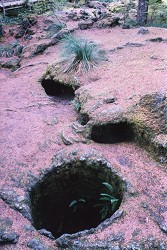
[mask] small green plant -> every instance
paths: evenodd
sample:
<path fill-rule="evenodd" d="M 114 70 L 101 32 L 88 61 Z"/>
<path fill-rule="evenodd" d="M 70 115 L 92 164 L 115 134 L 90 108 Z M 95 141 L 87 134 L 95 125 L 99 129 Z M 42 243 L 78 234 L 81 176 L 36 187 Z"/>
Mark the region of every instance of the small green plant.
<path fill-rule="evenodd" d="M 112 214 L 115 210 L 118 203 L 119 199 L 116 198 L 114 193 L 115 193 L 114 189 L 109 183 L 105 182 L 101 183 L 105 186 L 109 193 L 100 193 L 100 196 L 99 201 L 101 202 L 100 204 L 96 204 L 95 207 L 99 206 L 101 207 L 100 211 L 99 211 L 101 215 L 101 219 L 103 220 L 104 219 L 110 214 Z"/>
<path fill-rule="evenodd" d="M 106 60 L 105 54 L 104 50 L 101 50 L 99 46 L 93 42 L 85 39 L 79 38 L 77 38 L 71 35 L 67 35 L 63 40 L 62 45 L 62 55 L 61 53 L 62 58 L 62 62 L 64 66 L 63 68 L 63 72 L 66 73 L 70 73 L 70 72 L 83 70 L 87 72 L 88 71 L 92 69 L 94 67 L 98 66 L 100 62 Z"/>
<path fill-rule="evenodd" d="M 75 213 L 77 209 L 81 208 L 82 210 L 83 206 L 84 202 L 85 204 L 85 199 L 81 198 L 79 199 L 77 199 L 70 202 L 69 207 L 72 207 L 73 208 L 73 212 Z"/>
<path fill-rule="evenodd" d="M 41 0 L 30 4 L 28 0 L 28 5 L 32 12 L 36 14 L 42 14 L 46 12 L 48 9 L 49 11 L 48 1 L 44 0 Z"/>

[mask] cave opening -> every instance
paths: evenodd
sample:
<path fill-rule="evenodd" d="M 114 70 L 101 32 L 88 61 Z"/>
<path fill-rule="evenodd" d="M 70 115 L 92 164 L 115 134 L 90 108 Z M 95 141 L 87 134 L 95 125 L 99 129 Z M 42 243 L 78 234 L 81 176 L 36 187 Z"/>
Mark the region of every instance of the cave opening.
<path fill-rule="evenodd" d="M 59 97 L 65 99 L 69 100 L 70 101 L 74 99 L 74 92 L 75 90 L 71 87 L 73 86 L 65 85 L 63 84 L 58 81 L 56 82 L 52 80 L 44 80 L 46 79 L 42 80 L 41 84 L 45 91 L 47 95 L 53 98 Z"/>
<path fill-rule="evenodd" d="M 126 122 L 122 122 L 118 123 L 113 123 L 98 125 L 94 125 L 92 128 L 91 134 L 90 136 L 92 140 L 98 143 L 104 143 L 108 144 L 113 143 L 118 143 L 132 141 L 134 140 L 134 134 L 132 126 Z"/>

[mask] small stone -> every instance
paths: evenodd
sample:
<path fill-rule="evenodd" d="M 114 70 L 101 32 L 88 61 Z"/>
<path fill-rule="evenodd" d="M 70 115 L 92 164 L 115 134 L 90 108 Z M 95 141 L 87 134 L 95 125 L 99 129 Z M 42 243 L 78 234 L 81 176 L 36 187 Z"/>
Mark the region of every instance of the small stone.
<path fill-rule="evenodd" d="M 18 204 L 20 203 L 15 203 L 15 208 L 19 210 L 22 210 L 23 209 L 22 205 Z"/>
<path fill-rule="evenodd" d="M 28 247 L 34 250 L 48 250 L 43 244 L 41 241 L 34 238 L 35 239 L 30 240 L 27 245 Z"/>
<path fill-rule="evenodd" d="M 23 202 L 25 200 L 24 196 L 18 196 L 17 199 L 18 202 Z"/>
<path fill-rule="evenodd" d="M 72 138 L 67 137 L 66 132 L 65 134 L 65 130 L 63 130 L 61 134 L 61 136 L 62 140 L 65 145 L 71 145 L 75 142 L 72 140 Z"/>
<path fill-rule="evenodd" d="M 108 97 L 105 101 L 105 103 L 114 103 L 115 102 L 115 98 L 113 97 L 109 98 Z"/>
<path fill-rule="evenodd" d="M 160 225 L 160 229 L 164 232 L 167 233 L 167 226 L 165 225 Z"/>
<path fill-rule="evenodd" d="M 6 243 L 12 244 L 16 244 L 18 242 L 19 236 L 17 233 L 13 232 L 6 232 L 0 231 L 0 243 L 8 244 Z"/>
<path fill-rule="evenodd" d="M 79 160 L 82 161 L 86 161 L 86 157 L 85 156 L 81 156 Z"/>
<path fill-rule="evenodd" d="M 144 34 L 142 35 L 147 34 L 149 33 L 149 30 L 146 28 L 142 27 L 138 30 L 137 34 Z"/>
<path fill-rule="evenodd" d="M 33 226 L 26 224 L 23 226 L 23 229 L 26 231 L 33 232 L 35 229 Z"/>
<path fill-rule="evenodd" d="M 93 25 L 94 22 L 90 21 L 82 21 L 84 22 L 80 22 L 79 21 L 78 26 L 81 30 L 90 29 Z"/>
<path fill-rule="evenodd" d="M 38 230 L 41 235 L 44 235 L 52 239 L 56 239 L 55 238 L 50 231 L 48 231 L 45 229 L 40 229 L 42 230 Z"/>
<path fill-rule="evenodd" d="M 148 206 L 146 202 L 141 202 L 141 206 L 144 208 L 147 208 Z"/>
<path fill-rule="evenodd" d="M 154 55 L 153 54 L 150 58 L 154 60 L 158 59 L 158 57 Z"/>

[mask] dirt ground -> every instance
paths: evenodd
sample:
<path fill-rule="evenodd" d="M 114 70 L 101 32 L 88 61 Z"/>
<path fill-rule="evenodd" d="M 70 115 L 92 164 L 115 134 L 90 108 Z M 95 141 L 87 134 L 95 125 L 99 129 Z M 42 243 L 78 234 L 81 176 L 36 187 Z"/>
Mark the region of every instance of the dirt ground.
<path fill-rule="evenodd" d="M 13 72 L 7 69 L 0 68 L 0 101 L 1 119 L 0 128 L 1 152 L 0 161 L 1 165 L 0 180 L 1 199 L 0 204 L 0 219 L 9 218 L 12 222 L 11 228 L 20 236 L 17 244 L 2 245 L 1 250 L 14 249 L 20 250 L 29 249 L 26 244 L 33 238 L 40 239 L 48 249 L 57 249 L 56 243 L 52 240 L 39 234 L 38 230 L 27 230 L 31 225 L 30 221 L 23 216 L 22 210 L 18 204 L 18 197 L 24 200 L 26 187 L 34 177 L 38 177 L 41 171 L 48 168 L 54 155 L 62 149 L 70 153 L 74 150 L 83 151 L 94 149 L 101 153 L 130 185 L 132 195 L 125 199 L 120 207 L 124 212 L 124 216 L 115 221 L 112 225 L 87 237 L 89 241 L 105 240 L 113 234 L 124 234 L 124 245 L 134 240 L 139 241 L 151 237 L 166 242 L 167 212 L 166 196 L 167 192 L 167 183 L 166 166 L 154 161 L 148 153 L 133 142 L 110 144 L 102 144 L 93 142 L 86 144 L 79 142 L 69 145 L 64 144 L 61 137 L 61 130 L 77 120 L 78 114 L 71 102 L 62 98 L 58 98 L 54 101 L 47 96 L 39 81 L 49 64 L 56 62 L 60 48 L 59 44 L 46 49 L 43 54 L 30 58 L 29 52 L 38 41 L 36 37 L 42 35 L 43 19 L 39 19 L 37 32 L 28 43 L 24 57 L 21 62 L 21 68 Z M 125 29 L 120 27 L 100 29 L 95 28 L 86 30 L 76 30 L 73 34 L 97 42 L 107 51 L 108 60 L 88 74 L 79 73 L 75 75 L 82 87 L 88 85 L 92 94 L 97 95 L 99 90 L 116 96 L 117 100 L 115 105 L 120 104 L 126 108 L 131 104 L 135 104 L 141 96 L 148 93 L 157 92 L 167 93 L 167 42 L 150 42 L 149 39 L 160 37 L 167 40 L 167 29 L 148 27 L 149 33 L 144 35 L 138 33 L 139 28 Z M 7 43 L 12 42 L 13 38 L 9 36 L 7 32 L 3 42 Z M 68 25 L 71 27 L 77 24 L 70 21 Z"/>

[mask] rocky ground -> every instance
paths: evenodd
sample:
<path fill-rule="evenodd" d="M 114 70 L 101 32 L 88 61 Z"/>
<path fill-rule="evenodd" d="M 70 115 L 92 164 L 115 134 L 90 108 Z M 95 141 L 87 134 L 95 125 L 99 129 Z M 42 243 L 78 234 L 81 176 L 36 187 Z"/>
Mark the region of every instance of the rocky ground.
<path fill-rule="evenodd" d="M 0 102 L 1 112 L 1 137 L 0 214 L 0 243 L 2 249 L 116 249 L 167 249 L 166 235 L 167 231 L 167 206 L 166 202 L 167 192 L 166 186 L 167 180 L 166 172 L 167 168 L 167 41 L 167 29 L 153 28 L 143 29 L 139 28 L 124 29 L 114 24 L 119 19 L 102 19 L 102 25 L 97 25 L 97 22 L 83 21 L 75 14 L 71 17 L 63 12 L 63 19 L 68 26 L 55 35 L 48 33 L 47 28 L 52 22 L 56 22 L 58 18 L 40 17 L 30 26 L 31 33 L 23 34 L 17 38 L 18 43 L 14 45 L 14 50 L 5 50 L 12 55 L 6 57 L 4 50 L 1 56 L 0 83 L 1 98 Z M 102 223 L 97 228 L 70 235 L 64 235 L 55 240 L 49 232 L 35 229 L 30 208 L 31 191 L 37 183 L 56 168 L 65 166 L 74 162 L 87 162 L 84 164 L 101 164 L 106 166 L 119 176 L 125 185 L 122 203 L 117 211 L 108 219 Z M 97 68 L 86 74 L 81 72 L 66 76 L 57 74 L 55 63 L 59 59 L 60 39 L 69 32 L 73 32 L 74 35 L 89 39 L 101 45 L 106 52 L 108 60 L 104 62 Z M 76 86 L 75 101 L 73 101 L 73 94 L 69 96 L 65 94 L 52 98 L 46 94 L 45 90 L 41 85 L 48 78 L 63 86 L 68 85 L 71 89 L 71 81 Z M 0 44 L 7 47 L 16 40 L 15 36 L 21 28 L 14 26 L 5 28 L 6 33 Z M 124 134 L 131 133 L 132 128 L 134 135 L 132 140 Z M 48 65 L 52 65 L 49 72 Z M 80 111 L 75 111 L 77 106 Z M 113 128 L 114 134 L 110 134 Z"/>

